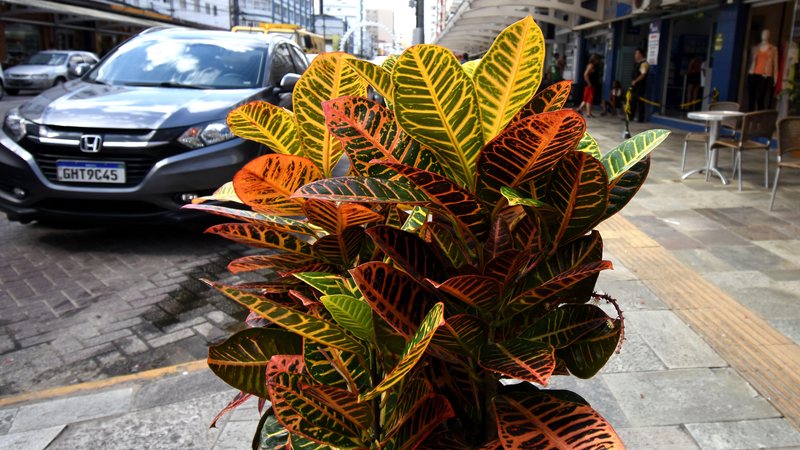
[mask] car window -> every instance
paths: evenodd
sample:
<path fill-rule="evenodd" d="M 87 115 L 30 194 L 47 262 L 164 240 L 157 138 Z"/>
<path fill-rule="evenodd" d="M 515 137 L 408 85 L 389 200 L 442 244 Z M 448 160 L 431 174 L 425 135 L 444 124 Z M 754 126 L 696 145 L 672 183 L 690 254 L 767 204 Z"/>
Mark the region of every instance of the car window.
<path fill-rule="evenodd" d="M 271 56 L 270 71 L 268 82 L 269 86 L 278 86 L 282 77 L 288 73 L 294 73 L 294 66 L 288 44 L 281 43 L 276 45 Z"/>
<path fill-rule="evenodd" d="M 302 75 L 305 71 L 308 65 L 308 60 L 305 54 L 299 49 L 295 47 L 290 47 L 290 50 L 293 62 L 294 69 L 294 73 Z"/>
<path fill-rule="evenodd" d="M 69 59 L 68 65 L 72 67 L 74 67 L 83 62 L 83 58 L 79 55 L 71 55 Z"/>
<path fill-rule="evenodd" d="M 227 89 L 253 88 L 261 86 L 267 46 L 257 41 L 250 42 L 192 39 L 133 39 L 111 54 L 90 73 L 88 80 L 117 85 L 146 85 L 170 87 L 189 87 Z"/>
<path fill-rule="evenodd" d="M 87 54 L 83 55 L 83 62 L 92 65 L 96 64 L 98 60 L 92 56 L 90 55 L 85 55 Z"/>
<path fill-rule="evenodd" d="M 30 57 L 26 64 L 35 65 L 48 65 L 55 66 L 64 64 L 66 62 L 67 54 L 63 53 L 37 53 Z"/>

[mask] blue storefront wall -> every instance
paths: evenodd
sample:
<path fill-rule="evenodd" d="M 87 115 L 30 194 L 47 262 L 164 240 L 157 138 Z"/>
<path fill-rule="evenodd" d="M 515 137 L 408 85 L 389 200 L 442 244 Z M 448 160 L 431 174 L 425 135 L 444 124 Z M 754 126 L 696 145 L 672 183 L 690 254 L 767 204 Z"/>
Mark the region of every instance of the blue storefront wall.
<path fill-rule="evenodd" d="M 717 29 L 713 39 L 722 41 L 722 46 L 720 50 L 712 49 L 712 69 L 711 86 L 719 90 L 719 101 L 737 101 L 741 65 L 746 63 L 744 59 L 744 40 L 747 18 L 747 6 L 743 4 L 733 4 L 720 6 L 717 22 Z"/>

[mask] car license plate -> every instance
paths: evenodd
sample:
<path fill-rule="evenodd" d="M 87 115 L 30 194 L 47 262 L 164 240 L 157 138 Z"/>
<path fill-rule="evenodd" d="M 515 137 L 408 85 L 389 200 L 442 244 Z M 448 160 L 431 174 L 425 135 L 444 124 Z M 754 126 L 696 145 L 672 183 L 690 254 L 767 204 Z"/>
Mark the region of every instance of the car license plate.
<path fill-rule="evenodd" d="M 79 161 L 56 160 L 57 176 L 57 180 L 61 182 L 108 183 L 126 183 L 125 164 L 121 162 Z"/>

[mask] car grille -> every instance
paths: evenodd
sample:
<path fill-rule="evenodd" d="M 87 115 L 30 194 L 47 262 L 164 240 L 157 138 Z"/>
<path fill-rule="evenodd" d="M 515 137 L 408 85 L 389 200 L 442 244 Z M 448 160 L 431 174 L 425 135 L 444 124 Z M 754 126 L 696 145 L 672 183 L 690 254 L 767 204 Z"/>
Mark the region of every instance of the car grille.
<path fill-rule="evenodd" d="M 108 187 L 122 187 L 138 185 L 150 171 L 157 161 L 155 158 L 141 155 L 100 155 L 97 157 L 89 158 L 72 153 L 68 154 L 45 153 L 33 154 L 37 164 L 47 179 L 52 182 L 58 183 L 56 169 L 56 161 L 67 159 L 73 161 L 104 161 L 125 162 L 126 183 L 113 184 L 99 183 L 61 183 L 71 185 L 100 185 Z"/>

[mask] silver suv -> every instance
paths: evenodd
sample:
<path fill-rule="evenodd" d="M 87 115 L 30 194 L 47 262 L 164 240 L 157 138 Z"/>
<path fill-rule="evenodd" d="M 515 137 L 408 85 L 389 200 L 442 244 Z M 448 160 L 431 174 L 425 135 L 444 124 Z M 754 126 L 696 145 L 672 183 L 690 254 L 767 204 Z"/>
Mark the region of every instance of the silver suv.
<path fill-rule="evenodd" d="M 98 62 L 98 57 L 93 53 L 84 51 L 62 50 L 50 50 L 37 53 L 32 56 L 24 63 L 5 70 L 5 91 L 11 95 L 17 95 L 20 90 L 42 91 L 71 79 L 75 78 Z"/>

